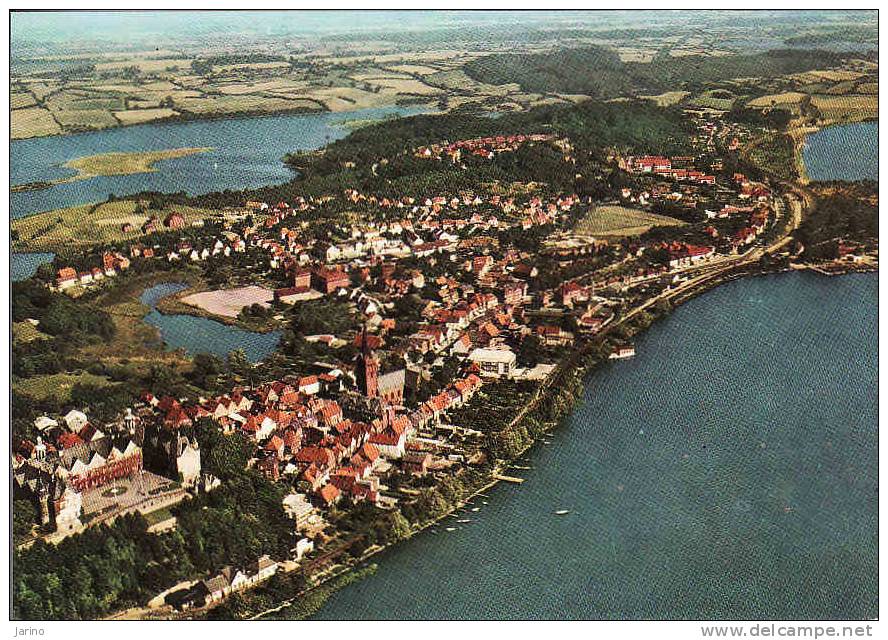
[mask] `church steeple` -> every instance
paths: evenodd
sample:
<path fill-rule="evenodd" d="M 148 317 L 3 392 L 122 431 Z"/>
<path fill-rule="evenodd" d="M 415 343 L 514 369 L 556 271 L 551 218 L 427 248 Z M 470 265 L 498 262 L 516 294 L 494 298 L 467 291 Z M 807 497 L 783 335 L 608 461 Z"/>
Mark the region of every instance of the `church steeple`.
<path fill-rule="evenodd" d="M 356 359 L 355 375 L 358 388 L 365 397 L 374 398 L 378 396 L 378 374 L 379 364 L 372 352 L 369 345 L 367 329 L 365 324 L 362 329 L 361 340 L 361 350 Z"/>

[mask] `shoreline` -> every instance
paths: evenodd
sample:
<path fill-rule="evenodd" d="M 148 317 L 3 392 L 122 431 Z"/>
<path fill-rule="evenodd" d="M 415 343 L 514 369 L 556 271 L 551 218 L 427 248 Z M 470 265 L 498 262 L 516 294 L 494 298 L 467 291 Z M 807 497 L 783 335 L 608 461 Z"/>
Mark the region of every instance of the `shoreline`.
<path fill-rule="evenodd" d="M 50 189 L 56 185 L 67 184 L 99 177 L 110 177 L 125 176 L 156 172 L 155 164 L 165 160 L 170 160 L 213 151 L 213 147 L 182 147 L 180 148 L 131 152 L 110 152 L 88 155 L 72 159 L 62 164 L 64 168 L 76 171 L 76 175 L 45 181 L 38 181 L 11 185 L 10 189 L 11 193 Z M 131 159 L 133 163 L 131 167 L 109 165 L 109 170 L 100 170 L 104 163 L 118 162 L 124 164 Z M 93 163 L 100 164 L 98 170 L 90 168 Z"/>
<path fill-rule="evenodd" d="M 338 578 L 360 572 L 367 567 L 384 552 L 396 549 L 399 544 L 410 539 L 455 515 L 475 499 L 502 482 L 496 476 L 538 445 L 544 437 L 553 433 L 563 425 L 576 410 L 575 403 L 563 415 L 550 424 L 512 459 L 503 461 L 492 469 L 479 484 L 444 513 L 412 528 L 409 534 L 403 538 L 370 549 L 352 563 L 331 566 L 323 577 L 309 588 L 243 620 L 259 620 L 290 607 L 309 594 L 325 587 Z M 745 265 L 742 271 L 730 273 L 725 279 L 703 282 L 684 293 L 669 305 L 668 309 L 654 312 L 651 322 L 633 332 L 633 337 L 641 333 L 658 321 L 667 318 L 675 308 L 726 283 L 748 277 L 759 277 L 790 273 L 794 271 L 811 271 L 817 275 L 828 276 L 878 272 L 873 268 L 861 268 L 850 263 L 842 273 L 829 273 L 822 270 L 815 264 L 804 263 L 782 268 L 763 269 L 755 264 Z M 563 368 L 560 374 L 579 376 L 585 389 L 586 378 L 600 363 L 607 361 L 596 356 L 596 351 L 606 343 L 608 333 L 632 317 L 625 317 L 608 326 L 569 358 L 560 364 Z M 213 608 L 227 601 L 223 600 L 210 607 L 190 612 L 166 611 L 139 606 L 137 610 L 147 614 L 136 618 L 154 619 L 159 614 L 166 620 L 192 619 L 196 612 L 202 618 Z M 550 384 L 531 401 L 537 404 L 547 399 L 559 388 Z M 134 609 L 130 608 L 109 615 L 106 619 L 112 619 Z M 249 598 L 251 589 L 247 589 L 240 594 Z M 547 380 L 552 380 L 557 377 L 557 368 Z M 328 597 L 339 591 L 341 587 L 329 592 Z M 312 619 L 313 613 L 304 619 Z"/>
<path fill-rule="evenodd" d="M 201 114 L 186 112 L 145 122 L 122 123 L 107 127 L 55 133 L 44 135 L 21 137 L 9 137 L 10 144 L 25 141 L 67 137 L 76 135 L 97 133 L 119 129 L 143 126 L 174 124 L 182 124 L 223 120 L 235 120 L 259 118 L 282 116 L 298 116 L 348 114 L 368 110 L 393 108 L 391 107 L 406 108 L 419 105 L 430 106 L 436 101 L 430 100 L 425 100 L 412 104 L 400 104 L 396 102 L 368 107 L 335 111 L 325 107 L 316 109 L 301 107 L 269 111 L 260 109 L 227 113 L 213 113 Z"/>
<path fill-rule="evenodd" d="M 202 282 L 161 298 L 153 306 L 161 315 L 185 315 L 210 320 L 218 323 L 254 333 L 265 334 L 280 330 L 284 327 L 273 325 L 269 322 L 255 325 L 245 322 L 237 317 L 233 317 L 215 314 L 201 307 L 184 302 L 182 298 L 195 294 L 212 290 L 207 284 Z"/>
<path fill-rule="evenodd" d="M 807 144 L 807 137 L 830 128 L 871 122 L 878 123 L 878 116 L 865 116 L 844 122 L 833 120 L 828 120 L 812 125 L 800 125 L 787 130 L 787 134 L 793 139 L 795 168 L 798 175 L 797 181 L 804 186 L 817 181 L 810 179 L 804 160 L 804 150 Z"/>
<path fill-rule="evenodd" d="M 456 514 L 478 496 L 501 482 L 497 476 L 538 445 L 543 438 L 559 429 L 577 409 L 574 405 L 519 452 L 515 457 L 496 466 L 481 486 L 463 498 L 445 513 L 417 527 L 406 537 L 371 550 L 352 565 L 336 571 L 311 588 L 292 598 L 288 604 L 279 605 L 246 619 L 255 620 L 291 606 L 296 599 L 322 586 L 329 581 L 367 566 L 370 560 L 385 551 L 395 549 L 398 545 Z M 848 265 L 851 269 L 840 274 L 831 274 L 820 270 L 811 265 L 806 265 L 800 268 L 763 269 L 752 265 L 751 270 L 729 275 L 726 279 L 715 282 L 706 282 L 686 293 L 670 304 L 668 310 L 654 313 L 652 322 L 634 332 L 633 337 L 646 330 L 656 322 L 669 316 L 675 308 L 726 283 L 748 277 L 758 277 L 809 270 L 821 275 L 841 275 L 859 272 L 873 272 L 877 269 L 853 269 L 854 265 Z M 606 343 L 607 334 L 629 318 L 625 317 L 619 321 L 611 324 L 573 355 L 581 360 L 570 367 L 572 357 L 562 363 L 565 367 L 560 374 L 580 376 L 585 389 L 586 379 L 604 360 L 594 358 L 597 350 Z M 540 391 L 532 401 L 535 406 L 550 397 L 554 387 L 550 385 Z M 546 381 L 556 378 L 556 369 Z"/>
<path fill-rule="evenodd" d="M 113 126 L 106 127 L 54 133 L 46 135 L 40 135 L 21 137 L 9 137 L 10 144 L 22 141 L 67 137 L 76 135 L 96 133 L 125 128 L 163 124 L 178 124 L 204 121 L 253 118 L 258 117 L 267 117 L 283 115 L 307 115 L 329 113 L 337 113 L 326 109 L 307 109 L 303 107 L 298 107 L 291 110 L 269 111 L 260 110 L 237 112 L 229 114 L 192 114 L 188 112 L 144 122 L 120 123 Z"/>

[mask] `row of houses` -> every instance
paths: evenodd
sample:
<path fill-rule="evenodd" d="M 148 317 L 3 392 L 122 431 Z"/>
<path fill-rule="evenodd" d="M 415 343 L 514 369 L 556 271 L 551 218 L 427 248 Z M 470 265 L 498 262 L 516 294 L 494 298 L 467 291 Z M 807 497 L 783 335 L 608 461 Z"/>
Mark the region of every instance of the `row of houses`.
<path fill-rule="evenodd" d="M 74 267 L 67 266 L 58 270 L 55 284 L 57 289 L 64 290 L 77 284 L 85 285 L 116 276 L 120 272 L 129 268 L 130 264 L 129 259 L 119 253 L 105 252 L 102 257 L 102 267 L 97 266 L 79 273 Z"/>

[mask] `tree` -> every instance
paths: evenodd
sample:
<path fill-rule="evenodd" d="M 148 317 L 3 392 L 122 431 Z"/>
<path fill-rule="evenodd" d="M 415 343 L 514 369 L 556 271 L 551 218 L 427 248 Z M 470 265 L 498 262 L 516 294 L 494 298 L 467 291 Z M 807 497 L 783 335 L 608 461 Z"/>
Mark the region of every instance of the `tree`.
<path fill-rule="evenodd" d="M 199 353 L 194 356 L 193 361 L 194 367 L 190 375 L 191 380 L 195 385 L 207 390 L 215 390 L 220 376 L 225 370 L 225 362 L 216 355 L 204 353 Z"/>
<path fill-rule="evenodd" d="M 209 61 L 200 59 L 195 59 L 191 64 L 191 68 L 192 72 L 196 75 L 200 75 L 204 76 L 212 73 L 213 66 Z"/>
<path fill-rule="evenodd" d="M 539 338 L 535 335 L 529 335 L 523 339 L 519 348 L 517 355 L 518 364 L 523 367 L 534 367 L 539 363 L 542 355 L 542 347 Z"/>
<path fill-rule="evenodd" d="M 227 357 L 227 366 L 229 371 L 232 375 L 241 377 L 242 378 L 247 378 L 250 374 L 252 370 L 252 366 L 244 350 L 242 349 L 230 351 Z"/>
<path fill-rule="evenodd" d="M 36 523 L 37 515 L 37 511 L 34 505 L 30 500 L 24 499 L 15 499 L 13 505 L 13 536 L 15 541 L 19 541 L 30 534 L 32 528 Z"/>

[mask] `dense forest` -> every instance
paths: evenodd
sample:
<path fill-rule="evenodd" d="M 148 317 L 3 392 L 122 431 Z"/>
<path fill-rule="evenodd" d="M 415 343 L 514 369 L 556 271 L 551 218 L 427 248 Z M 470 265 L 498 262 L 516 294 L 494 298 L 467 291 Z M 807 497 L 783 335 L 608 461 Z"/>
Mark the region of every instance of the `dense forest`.
<path fill-rule="evenodd" d="M 476 81 L 498 85 L 517 82 L 526 92 L 583 94 L 602 99 L 608 99 L 626 95 L 643 95 L 696 87 L 740 77 L 771 77 L 808 71 L 838 64 L 847 54 L 829 51 L 788 49 L 767 51 L 763 53 L 723 56 L 693 56 L 671 57 L 667 54 L 657 56 L 650 63 L 624 62 L 611 50 L 597 46 L 542 53 L 520 54 L 495 54 L 471 61 L 463 67 L 466 73 Z"/>
<path fill-rule="evenodd" d="M 805 256 L 809 259 L 834 259 L 838 257 L 838 244 L 840 240 L 850 244 L 874 245 L 878 238 L 878 183 L 871 181 L 863 181 L 856 183 L 818 183 L 813 187 L 819 196 L 815 205 L 807 212 L 799 229 L 794 232 L 794 237 L 805 246 Z"/>

